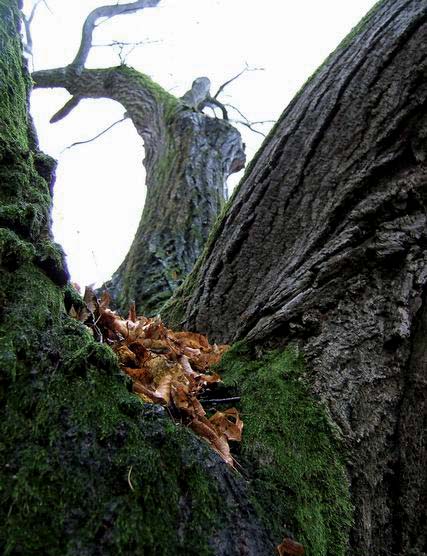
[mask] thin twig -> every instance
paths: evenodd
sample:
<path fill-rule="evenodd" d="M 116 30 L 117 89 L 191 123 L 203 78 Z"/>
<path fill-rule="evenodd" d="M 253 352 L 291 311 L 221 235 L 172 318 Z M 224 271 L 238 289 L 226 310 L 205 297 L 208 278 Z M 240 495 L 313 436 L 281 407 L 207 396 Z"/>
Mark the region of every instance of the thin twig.
<path fill-rule="evenodd" d="M 231 120 L 233 123 L 243 125 L 249 129 L 253 132 L 258 134 L 264 137 L 266 137 L 266 134 L 252 127 L 251 123 L 241 120 Z"/>
<path fill-rule="evenodd" d="M 71 65 L 80 71 L 83 69 L 91 48 L 94 29 L 101 24 L 115 16 L 133 13 L 142 9 L 153 7 L 157 6 L 160 0 L 136 0 L 134 3 L 116 4 L 105 6 L 101 6 L 93 10 L 87 17 L 83 26 L 81 41 L 79 49 Z M 103 20 L 99 23 L 96 22 L 101 19 Z"/>
<path fill-rule="evenodd" d="M 239 73 L 228 80 L 220 86 L 216 93 L 213 97 L 215 99 L 219 96 L 226 87 L 241 76 L 244 73 L 248 71 L 263 71 L 266 69 L 261 67 L 257 68 L 250 68 L 246 62 L 246 65 L 244 69 L 239 72 Z"/>
<path fill-rule="evenodd" d="M 240 397 L 229 397 L 231 398 L 216 399 L 200 398 L 200 402 L 205 404 L 210 403 L 216 404 L 229 403 L 239 402 L 241 399 Z"/>
<path fill-rule="evenodd" d="M 115 122 L 94 137 L 88 140 L 76 142 L 70 145 L 61 151 L 61 154 L 67 150 L 79 145 L 86 144 L 94 141 L 106 133 L 119 123 L 121 123 L 130 117 L 126 114 L 123 118 Z"/>

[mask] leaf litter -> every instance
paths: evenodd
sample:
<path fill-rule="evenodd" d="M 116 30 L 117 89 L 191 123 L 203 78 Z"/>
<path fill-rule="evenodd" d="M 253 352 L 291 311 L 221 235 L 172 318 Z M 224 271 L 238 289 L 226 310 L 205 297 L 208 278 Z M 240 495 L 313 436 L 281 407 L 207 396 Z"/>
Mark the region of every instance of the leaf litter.
<path fill-rule="evenodd" d="M 234 467 L 234 461 L 230 451 L 229 441 L 241 442 L 243 423 L 235 407 L 215 412 L 209 418 L 199 399 L 200 395 L 205 392 L 207 387 L 221 382 L 220 376 L 210 371 L 211 367 L 219 362 L 222 355 L 230 346 L 210 344 L 206 336 L 196 333 L 184 331 L 176 332 L 166 328 L 159 317 L 149 318 L 142 316 L 137 316 L 134 303 L 130 308 L 127 320 L 109 308 L 111 299 L 108 292 L 104 292 L 99 301 L 91 288 L 86 288 L 83 298 L 86 305 L 78 310 L 73 305 L 68 314 L 89 327 L 98 341 L 107 343 L 117 355 L 123 372 L 130 376 L 133 382 L 133 392 L 146 403 L 157 404 L 166 407 L 172 417 L 190 428 L 216 451 L 226 463 Z"/>

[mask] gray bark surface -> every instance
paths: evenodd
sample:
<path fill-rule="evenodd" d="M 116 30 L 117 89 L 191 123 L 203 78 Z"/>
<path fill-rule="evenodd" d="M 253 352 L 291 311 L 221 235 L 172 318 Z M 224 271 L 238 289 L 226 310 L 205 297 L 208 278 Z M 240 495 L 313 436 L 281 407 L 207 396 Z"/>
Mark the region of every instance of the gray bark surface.
<path fill-rule="evenodd" d="M 243 168 L 245 161 L 244 149 L 239 132 L 227 121 L 211 118 L 190 108 L 139 72 L 123 66 L 104 70 L 78 69 L 71 65 L 64 68 L 37 71 L 32 74 L 36 88 L 64 87 L 78 100 L 70 103 L 73 107 L 83 98 L 109 98 L 122 104 L 144 142 L 147 194 L 139 226 L 128 255 L 106 286 L 112 294 L 118 308 L 125 312 L 134 300 L 139 314 L 154 315 L 190 271 L 195 261 L 202 251 L 210 229 L 224 203 L 226 195 L 225 182 L 229 175 Z M 60 118 L 67 114 L 67 109 L 62 109 Z"/>
<path fill-rule="evenodd" d="M 427 0 L 387 0 L 381 3 L 352 37 L 339 47 L 287 108 L 244 179 L 200 264 L 168 309 L 169 319 L 182 322 L 187 328 L 208 334 L 211 340 L 231 342 L 241 339 L 267 347 L 298 341 L 304 348 L 313 393 L 323 401 L 347 442 L 351 456 L 349 470 L 355 514 L 351 555 L 422 555 L 427 551 L 426 540 L 426 354 L 425 329 L 427 269 L 426 242 L 427 148 Z"/>

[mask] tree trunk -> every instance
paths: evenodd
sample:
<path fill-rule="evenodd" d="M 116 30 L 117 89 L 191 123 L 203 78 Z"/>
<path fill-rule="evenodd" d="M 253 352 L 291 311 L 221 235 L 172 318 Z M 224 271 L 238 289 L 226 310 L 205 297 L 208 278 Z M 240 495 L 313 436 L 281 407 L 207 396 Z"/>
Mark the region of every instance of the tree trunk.
<path fill-rule="evenodd" d="M 0 271 L 0 553 L 9 556 L 153 555 L 270 554 L 273 549 L 271 533 L 261 522 L 247 482 L 222 461 L 205 443 L 185 428 L 172 422 L 161 407 L 143 404 L 130 392 L 113 353 L 107 346 L 97 343 L 82 324 L 68 317 L 63 307 L 80 301 L 68 286 L 62 251 L 50 239 L 50 213 L 54 162 L 38 150 L 27 111 L 27 96 L 30 80 L 22 63 L 17 0 L 0 0 Z"/>
<path fill-rule="evenodd" d="M 185 104 L 165 91 L 148 77 L 130 68 L 123 66 L 101 70 L 77 70 L 72 66 L 60 69 L 39 71 L 32 74 L 36 87 L 65 87 L 76 99 L 106 97 L 121 103 L 144 141 L 147 194 L 144 208 L 136 235 L 127 256 L 106 286 L 122 311 L 127 311 L 131 302 L 135 301 L 139 314 L 156 315 L 164 302 L 190 271 L 201 252 L 211 227 L 219 213 L 226 196 L 225 181 L 230 174 L 244 168 L 245 157 L 239 132 L 226 121 L 208 117 Z"/>
<path fill-rule="evenodd" d="M 182 323 L 189 329 L 209 334 L 211 340 L 228 342 L 242 340 L 262 352 L 269 348 L 296 344 L 304 353 L 311 393 L 326 409 L 347 447 L 347 463 L 355 520 L 349 540 L 351 555 L 419 555 L 426 554 L 426 464 L 425 424 L 427 417 L 426 386 L 426 286 L 427 282 L 426 231 L 427 167 L 427 0 L 386 0 L 377 4 L 367 19 L 340 45 L 291 103 L 264 144 L 210 240 L 205 256 L 164 312 L 171 322 Z M 336 554 L 332 547 L 318 554 Z"/>

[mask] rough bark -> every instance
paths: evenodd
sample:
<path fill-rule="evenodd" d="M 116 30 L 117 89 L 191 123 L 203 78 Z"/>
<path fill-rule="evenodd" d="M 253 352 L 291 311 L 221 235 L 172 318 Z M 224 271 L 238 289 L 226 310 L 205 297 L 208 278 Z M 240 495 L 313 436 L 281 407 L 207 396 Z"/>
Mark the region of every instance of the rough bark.
<path fill-rule="evenodd" d="M 51 556 L 165 554 L 270 554 L 273 546 L 269 531 L 262 525 L 251 498 L 248 484 L 193 434 L 170 420 L 163 409 L 143 404 L 131 393 L 110 349 L 96 342 L 84 326 L 68 317 L 65 308 L 80 301 L 66 284 L 67 275 L 61 250 L 50 239 L 50 216 L 54 161 L 39 152 L 27 111 L 27 96 L 30 80 L 23 66 L 20 43 L 18 1 L 0 0 L 0 290 L 0 553 L 6 556 L 34 556 L 44 554 Z"/>
<path fill-rule="evenodd" d="M 108 97 L 121 103 L 144 141 L 147 195 L 139 226 L 131 247 L 125 259 L 106 286 L 121 310 L 127 311 L 131 302 L 135 301 L 140 314 L 155 315 L 162 305 L 192 268 L 196 259 L 201 253 L 211 227 L 219 213 L 226 196 L 225 182 L 229 175 L 244 167 L 245 156 L 239 132 L 226 121 L 210 117 L 194 109 L 165 91 L 148 77 L 124 66 L 102 70 L 82 69 L 71 65 L 65 68 L 38 71 L 32 74 L 36 87 L 64 87 L 77 99 Z"/>
<path fill-rule="evenodd" d="M 304 350 L 312 393 L 326 405 L 348 446 L 348 467 L 356 520 L 350 539 L 350 554 L 382 554 L 419 555 L 426 553 L 426 390 L 425 297 L 427 280 L 426 235 L 427 147 L 427 4 L 425 0 L 387 0 L 380 2 L 350 37 L 332 54 L 285 111 L 252 165 L 211 239 L 203 259 L 165 312 L 171 321 L 183 323 L 187 328 L 208 334 L 211 340 L 230 342 L 243 339 L 261 349 L 297 342 Z"/>

